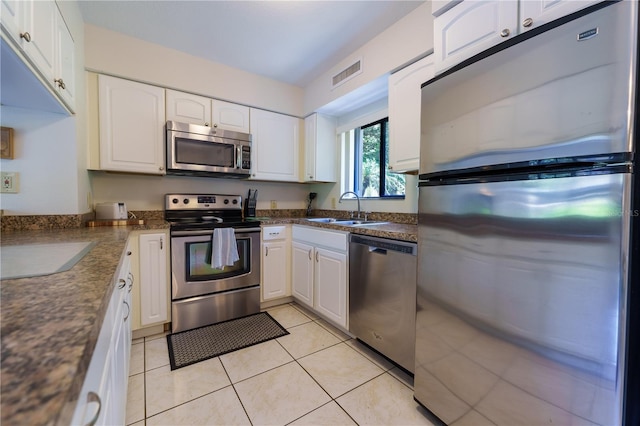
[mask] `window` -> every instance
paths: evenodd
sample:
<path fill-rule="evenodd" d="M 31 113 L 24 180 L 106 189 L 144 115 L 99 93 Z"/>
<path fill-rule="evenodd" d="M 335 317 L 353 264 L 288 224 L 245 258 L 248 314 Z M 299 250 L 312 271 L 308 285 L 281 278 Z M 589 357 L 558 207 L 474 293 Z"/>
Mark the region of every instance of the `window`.
<path fill-rule="evenodd" d="M 405 198 L 405 179 L 404 175 L 391 172 L 388 169 L 389 162 L 388 131 L 388 117 L 355 129 L 351 133 L 352 145 L 352 151 L 349 156 L 353 161 L 353 167 L 349 167 L 348 190 L 352 190 L 362 197 L 375 198 Z"/>

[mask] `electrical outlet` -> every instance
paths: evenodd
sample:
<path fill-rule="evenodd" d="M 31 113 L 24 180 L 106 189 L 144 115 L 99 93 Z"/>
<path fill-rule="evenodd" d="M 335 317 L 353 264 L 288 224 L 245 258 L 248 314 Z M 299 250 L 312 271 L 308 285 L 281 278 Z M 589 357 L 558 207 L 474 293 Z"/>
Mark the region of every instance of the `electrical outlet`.
<path fill-rule="evenodd" d="M 1 183 L 0 188 L 0 192 L 7 193 L 19 193 L 19 172 L 0 172 L 0 181 Z"/>
<path fill-rule="evenodd" d="M 273 209 L 277 209 L 277 201 L 273 200 L 271 200 L 270 203 L 270 208 Z"/>
<path fill-rule="evenodd" d="M 334 197 L 331 198 L 331 203 L 332 209 L 336 209 L 336 198 Z"/>

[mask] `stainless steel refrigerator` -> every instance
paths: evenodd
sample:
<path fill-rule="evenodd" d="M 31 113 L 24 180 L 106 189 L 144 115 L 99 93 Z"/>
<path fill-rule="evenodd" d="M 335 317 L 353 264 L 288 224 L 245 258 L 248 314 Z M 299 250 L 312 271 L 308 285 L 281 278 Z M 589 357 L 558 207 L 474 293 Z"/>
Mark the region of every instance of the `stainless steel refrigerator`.
<path fill-rule="evenodd" d="M 637 98 L 638 5 L 636 1 L 600 4 L 518 36 L 431 79 L 422 85 L 421 154 L 420 164 L 415 387 L 415 399 L 443 423 L 514 425 L 598 425 L 639 424 L 638 361 L 639 319 L 639 249 L 640 181 L 635 173 Z"/>

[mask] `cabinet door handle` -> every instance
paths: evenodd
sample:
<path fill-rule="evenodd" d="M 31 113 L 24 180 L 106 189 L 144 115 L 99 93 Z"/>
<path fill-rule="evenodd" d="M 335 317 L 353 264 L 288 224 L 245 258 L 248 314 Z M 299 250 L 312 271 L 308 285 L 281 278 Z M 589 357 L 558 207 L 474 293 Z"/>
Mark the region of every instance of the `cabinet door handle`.
<path fill-rule="evenodd" d="M 123 322 L 126 322 L 129 317 L 130 313 L 130 307 L 126 300 L 122 302 L 127 306 L 127 313 L 123 320 Z"/>
<path fill-rule="evenodd" d="M 24 39 L 27 42 L 31 42 L 31 36 L 29 32 L 23 32 L 25 33 L 20 33 L 20 38 Z"/>
<path fill-rule="evenodd" d="M 118 287 L 120 289 L 124 288 L 126 284 L 126 281 L 124 279 L 120 278 L 118 282 L 119 282 Z"/>
<path fill-rule="evenodd" d="M 500 36 L 504 38 L 508 37 L 510 35 L 510 31 L 507 27 L 500 32 Z"/>
<path fill-rule="evenodd" d="M 86 422 L 86 426 L 94 426 L 98 420 L 99 415 L 101 411 L 101 401 L 100 396 L 96 393 L 92 391 L 89 391 L 87 395 L 87 403 L 96 402 L 98 403 L 98 408 L 93 418 L 87 423 Z"/>
<path fill-rule="evenodd" d="M 311 248 L 308 252 L 309 261 L 310 260 L 312 260 L 312 254 L 311 256 L 312 251 Z"/>
<path fill-rule="evenodd" d="M 318 256 L 318 252 L 316 250 L 315 257 L 316 262 L 319 262 Z"/>
<path fill-rule="evenodd" d="M 527 18 L 522 22 L 523 26 L 527 28 L 532 26 L 533 22 L 533 19 L 531 18 Z"/>
<path fill-rule="evenodd" d="M 134 282 L 134 276 L 132 272 L 129 272 L 128 277 L 129 281 L 130 279 L 128 290 L 128 292 L 131 292 Z"/>
<path fill-rule="evenodd" d="M 268 255 L 268 251 L 269 251 L 267 246 L 266 248 L 265 246 L 265 257 L 269 256 Z"/>
<path fill-rule="evenodd" d="M 163 238 L 160 238 L 160 250 L 163 250 Z"/>
<path fill-rule="evenodd" d="M 63 79 L 59 78 L 61 79 L 54 79 L 54 82 L 58 84 L 58 87 L 64 90 L 65 88 L 66 90 L 66 86 L 63 80 Z"/>

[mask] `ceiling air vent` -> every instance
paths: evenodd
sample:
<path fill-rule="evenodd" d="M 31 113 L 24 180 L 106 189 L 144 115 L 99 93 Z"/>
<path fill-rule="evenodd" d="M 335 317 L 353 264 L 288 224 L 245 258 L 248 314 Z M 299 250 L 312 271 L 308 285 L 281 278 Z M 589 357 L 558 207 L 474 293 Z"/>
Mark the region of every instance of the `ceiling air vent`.
<path fill-rule="evenodd" d="M 337 87 L 356 76 L 362 72 L 361 63 L 361 59 L 359 59 L 352 64 L 332 77 L 332 89 Z"/>

